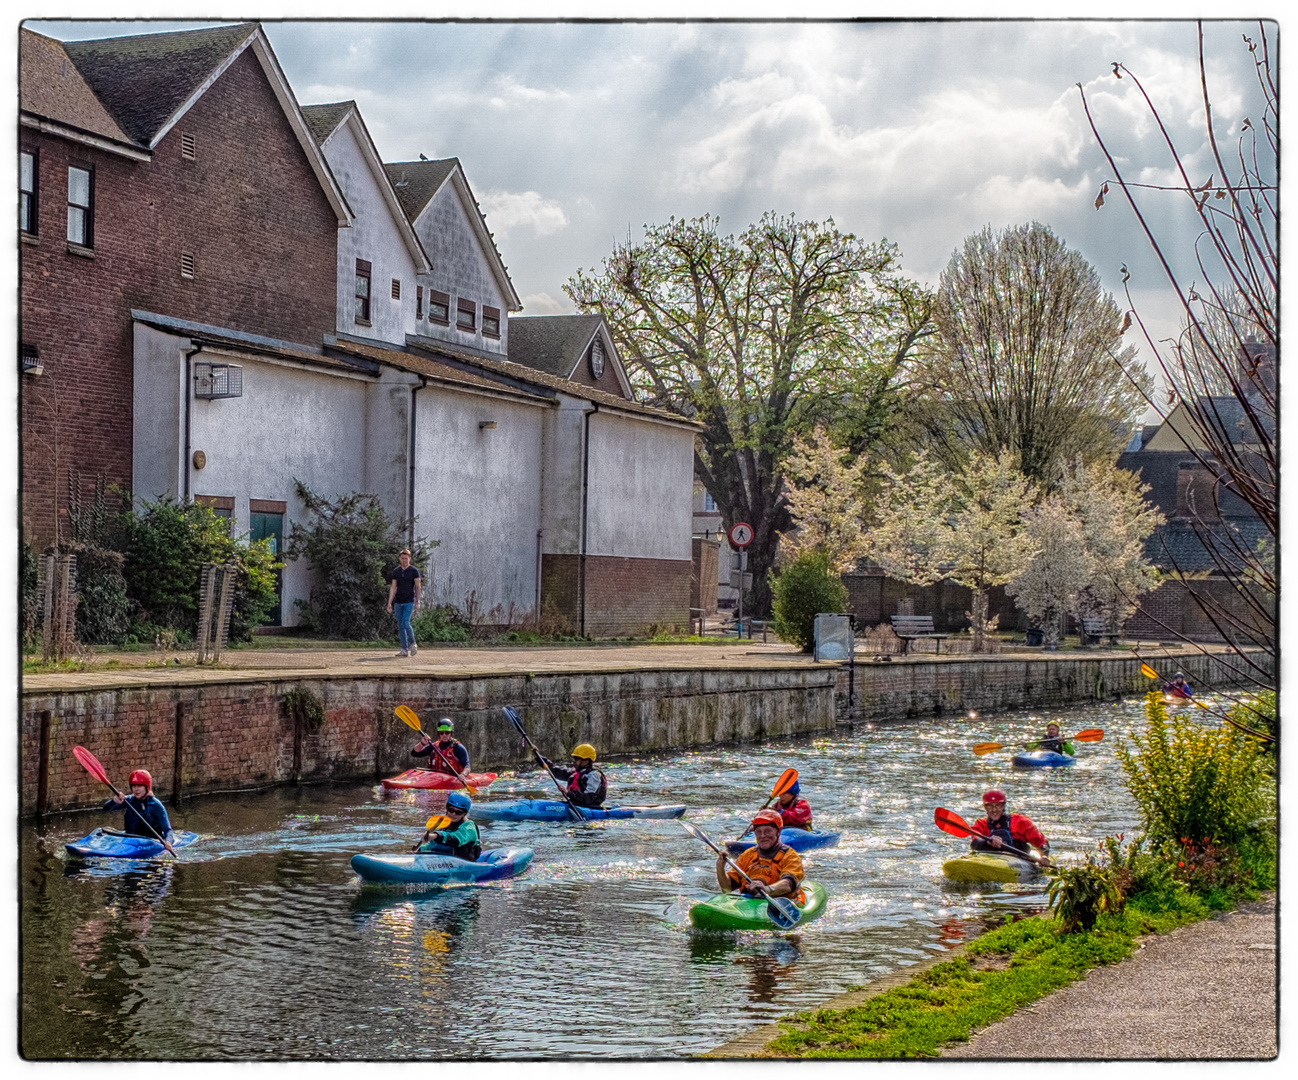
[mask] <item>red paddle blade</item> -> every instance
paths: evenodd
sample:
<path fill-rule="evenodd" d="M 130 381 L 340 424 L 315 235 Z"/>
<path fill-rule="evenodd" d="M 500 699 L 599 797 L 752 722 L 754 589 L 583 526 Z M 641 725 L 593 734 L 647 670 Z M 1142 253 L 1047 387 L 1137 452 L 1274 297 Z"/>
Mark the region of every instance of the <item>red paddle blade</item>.
<path fill-rule="evenodd" d="M 934 820 L 935 824 L 939 829 L 952 835 L 967 837 L 973 835 L 973 829 L 956 813 L 940 807 L 935 810 Z"/>
<path fill-rule="evenodd" d="M 105 769 L 94 755 L 82 746 L 75 745 L 72 752 L 77 761 L 95 778 L 106 785 L 110 784 Z"/>
<path fill-rule="evenodd" d="M 776 782 L 772 790 L 771 797 L 775 798 L 787 791 L 798 779 L 798 773 L 796 769 L 789 768 L 782 774 Z"/>
<path fill-rule="evenodd" d="M 1073 736 L 1073 741 L 1090 742 L 1097 742 L 1102 740 L 1104 733 L 1103 729 L 1094 728 L 1092 729 L 1086 729 Z"/>

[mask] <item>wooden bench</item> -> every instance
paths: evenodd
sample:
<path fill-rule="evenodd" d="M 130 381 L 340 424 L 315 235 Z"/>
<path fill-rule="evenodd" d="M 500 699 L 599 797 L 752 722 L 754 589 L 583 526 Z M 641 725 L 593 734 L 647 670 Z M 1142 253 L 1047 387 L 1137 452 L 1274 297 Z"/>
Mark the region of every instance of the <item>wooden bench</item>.
<path fill-rule="evenodd" d="M 911 641 L 923 638 L 931 638 L 937 640 L 937 650 L 940 654 L 940 641 L 951 635 L 934 632 L 934 624 L 932 616 L 894 615 L 891 618 L 893 632 L 904 642 L 903 654 L 908 653 Z"/>
<path fill-rule="evenodd" d="M 1093 618 L 1083 618 L 1082 623 L 1080 644 L 1097 643 L 1105 637 L 1109 638 L 1110 645 L 1117 645 L 1118 632 L 1111 633 L 1107 630 L 1105 618 L 1097 617 Z"/>

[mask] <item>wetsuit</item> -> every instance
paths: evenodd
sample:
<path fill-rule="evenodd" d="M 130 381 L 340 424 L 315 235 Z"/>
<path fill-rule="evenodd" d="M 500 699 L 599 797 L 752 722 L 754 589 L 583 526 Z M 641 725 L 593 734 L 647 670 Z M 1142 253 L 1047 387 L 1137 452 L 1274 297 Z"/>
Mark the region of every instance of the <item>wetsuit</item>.
<path fill-rule="evenodd" d="M 130 836 L 146 837 L 151 839 L 166 838 L 172 829 L 164 806 L 157 798 L 150 794 L 142 800 L 133 795 L 127 797 L 124 804 L 119 804 L 113 799 L 107 800 L 101 809 L 108 811 L 116 811 L 125 810 L 123 831 Z"/>
<path fill-rule="evenodd" d="M 554 777 L 567 783 L 566 795 L 573 805 L 583 808 L 601 808 L 607 795 L 607 778 L 603 772 L 593 766 L 586 770 L 570 769 L 550 763 L 547 759 L 544 763 Z"/>
<path fill-rule="evenodd" d="M 1074 752 L 1072 743 L 1064 739 L 1062 735 L 1051 736 L 1047 734 L 1035 745 L 1035 749 L 1050 751 L 1065 754 L 1072 756 Z"/>
<path fill-rule="evenodd" d="M 474 862 L 482 852 L 478 830 L 475 823 L 466 818 L 455 829 L 445 829 L 433 832 L 431 838 L 419 847 L 419 853 L 444 854 Z"/>
<path fill-rule="evenodd" d="M 416 749 L 411 752 L 412 756 L 429 757 L 428 770 L 452 775 L 452 769 L 434 750 L 434 746 L 448 759 L 457 763 L 459 767 L 456 773 L 466 772 L 469 767 L 469 756 L 466 748 L 457 740 L 453 740 L 449 746 L 442 744 L 439 740 L 422 750 Z"/>
<path fill-rule="evenodd" d="M 997 820 L 994 828 L 989 829 L 989 823 L 986 817 L 980 819 L 973 824 L 972 829 L 976 835 L 970 839 L 973 850 L 982 851 L 996 851 L 995 847 L 990 842 L 989 836 L 998 836 L 1004 842 L 1024 852 L 1028 847 L 1036 848 L 1043 854 L 1049 854 L 1049 843 L 1033 823 L 1026 816 L 1018 814 L 1002 814 Z"/>
<path fill-rule="evenodd" d="M 783 820 L 783 828 L 795 828 L 810 831 L 812 827 L 812 814 L 808 801 L 802 798 L 797 798 L 787 807 L 781 804 L 776 807 Z"/>

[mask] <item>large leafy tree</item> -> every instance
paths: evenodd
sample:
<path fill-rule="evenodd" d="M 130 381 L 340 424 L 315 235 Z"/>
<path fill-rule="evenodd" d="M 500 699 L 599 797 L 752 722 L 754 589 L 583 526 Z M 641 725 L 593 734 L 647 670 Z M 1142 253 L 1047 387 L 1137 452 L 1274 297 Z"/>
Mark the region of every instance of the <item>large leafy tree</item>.
<path fill-rule="evenodd" d="M 926 344 L 924 421 L 936 449 L 953 466 L 972 448 L 995 456 L 1003 446 L 1018 456 L 1023 473 L 1039 484 L 1054 486 L 1063 464 L 1082 454 L 1088 461 L 1120 450 L 1124 428 L 1144 407 L 1141 390 L 1147 380 L 1135 363 L 1135 348 L 1122 346 L 1124 315 L 1100 285 L 1097 273 L 1079 253 L 1072 251 L 1047 227 L 1034 223 L 996 232 L 989 228 L 967 238 L 942 274 L 934 308 L 936 332 Z"/>
<path fill-rule="evenodd" d="M 564 288 L 580 310 L 602 314 L 644 400 L 696 418 L 705 426 L 696 445 L 695 472 L 720 508 L 725 526 L 744 520 L 754 527 L 754 539 L 748 550 L 753 579 L 752 611 L 766 612 L 770 605 L 769 573 L 782 534 L 791 524 L 785 490 L 785 461 L 796 435 L 809 433 L 818 422 L 847 423 L 858 450 L 884 427 L 895 381 L 916 341 L 929 331 L 928 294 L 900 274 L 897 247 L 886 241 L 868 243 L 837 229 L 832 220 L 817 223 L 769 213 L 739 236 L 722 235 L 718 218 L 710 216 L 646 227 L 643 241 L 617 244 L 600 271 L 578 272 Z"/>

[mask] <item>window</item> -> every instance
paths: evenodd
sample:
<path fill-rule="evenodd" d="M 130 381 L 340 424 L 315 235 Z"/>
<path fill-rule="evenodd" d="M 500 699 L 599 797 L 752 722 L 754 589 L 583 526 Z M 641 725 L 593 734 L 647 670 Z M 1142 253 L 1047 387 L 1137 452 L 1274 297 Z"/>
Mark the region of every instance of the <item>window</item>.
<path fill-rule="evenodd" d="M 180 256 L 180 271 L 182 278 L 191 279 L 195 278 L 195 257 L 192 253 L 186 252 L 182 252 Z"/>
<path fill-rule="evenodd" d="M 449 303 L 450 299 L 449 294 L 429 289 L 429 298 L 428 316 L 430 321 L 444 325 L 449 325 Z"/>
<path fill-rule="evenodd" d="M 485 336 L 496 338 L 500 338 L 500 312 L 498 308 L 491 307 L 484 305 L 482 313 L 482 331 Z"/>
<path fill-rule="evenodd" d="M 355 286 L 355 320 L 366 325 L 370 325 L 370 306 L 372 266 L 370 262 L 364 260 L 356 259 Z"/>
<path fill-rule="evenodd" d="M 716 504 L 712 494 L 704 492 L 704 512 L 716 512 Z"/>
<path fill-rule="evenodd" d="M 392 279 L 391 284 L 391 298 L 394 300 L 400 300 L 401 292 L 401 284 L 399 279 Z"/>
<path fill-rule="evenodd" d="M 422 319 L 423 315 L 423 286 L 416 286 L 416 319 Z"/>
<path fill-rule="evenodd" d="M 196 159 L 196 149 L 195 134 L 186 132 L 181 134 L 181 155 L 183 159 L 192 161 Z"/>
<path fill-rule="evenodd" d="M 474 301 L 461 298 L 458 302 L 457 311 L 457 327 L 462 330 L 474 331 L 476 327 L 476 305 Z"/>
<path fill-rule="evenodd" d="M 37 159 L 35 152 L 22 151 L 20 158 L 20 228 L 23 233 L 34 236 L 37 234 Z"/>
<path fill-rule="evenodd" d="M 68 219 L 67 238 L 69 242 L 85 247 L 93 247 L 93 173 L 89 167 L 68 166 Z"/>

